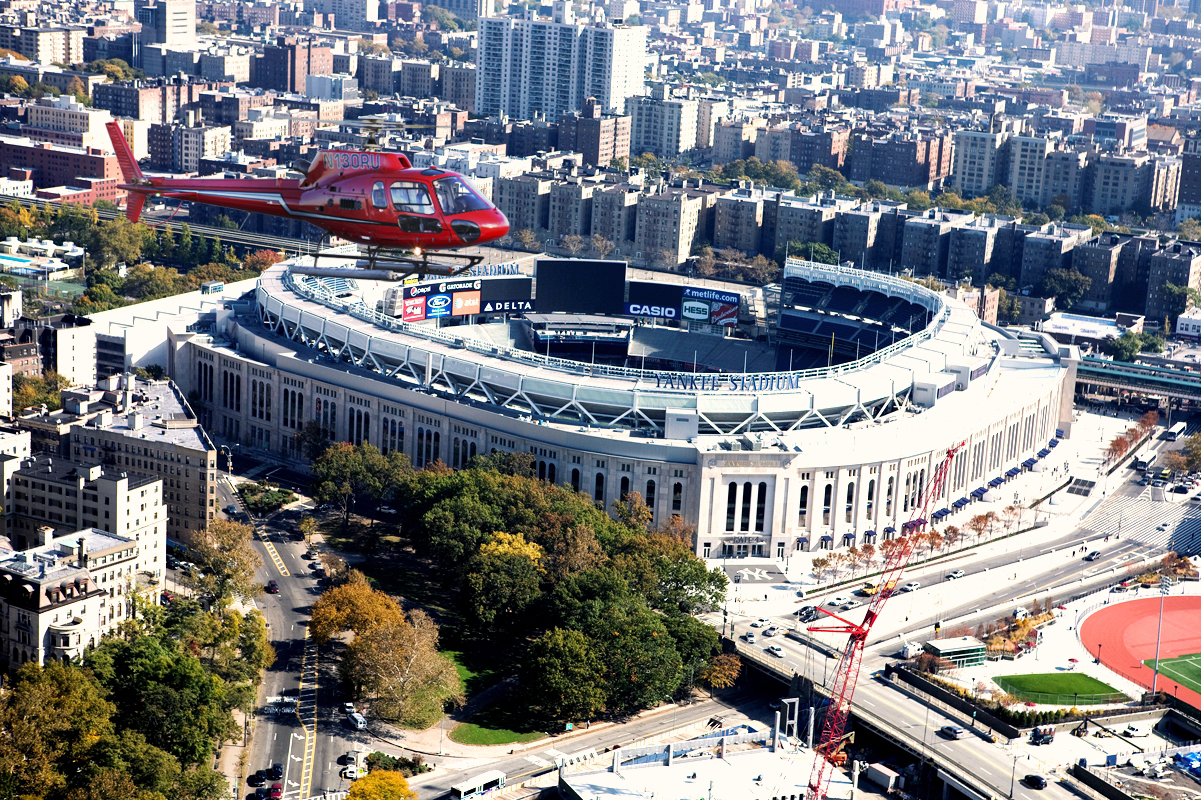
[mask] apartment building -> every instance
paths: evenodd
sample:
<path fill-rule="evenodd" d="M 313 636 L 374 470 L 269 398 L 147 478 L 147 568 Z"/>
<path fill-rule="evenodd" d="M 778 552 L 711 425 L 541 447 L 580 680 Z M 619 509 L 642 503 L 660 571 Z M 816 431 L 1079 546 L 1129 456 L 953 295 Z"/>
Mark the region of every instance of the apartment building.
<path fill-rule="evenodd" d="M 626 104 L 626 111 L 631 120 L 631 151 L 636 154 L 650 152 L 661 158 L 672 158 L 695 149 L 698 124 L 699 104 L 697 100 L 670 96 L 666 84 L 655 84 L 650 97 L 630 97 Z"/>
<path fill-rule="evenodd" d="M 848 174 L 848 179 L 855 181 L 879 180 L 890 185 L 931 190 L 938 189 L 951 172 L 952 162 L 953 136 L 947 131 L 922 131 L 895 131 L 882 135 L 864 133 L 851 135 Z"/>
<path fill-rule="evenodd" d="M 988 214 L 974 219 L 969 219 L 951 230 L 951 243 L 948 258 L 948 272 L 951 277 L 958 277 L 970 274 L 978 280 L 986 280 L 995 273 L 1007 278 L 1016 277 L 1020 268 L 1026 235 L 1044 230 L 1045 226 L 1025 225 L 1017 218 Z"/>
<path fill-rule="evenodd" d="M 1075 247 L 1094 238 L 1095 234 L 1089 226 L 1066 224 L 1050 224 L 1043 230 L 1028 234 L 1025 238 L 1023 248 L 1019 284 L 1023 286 L 1036 286 L 1050 269 L 1066 269 L 1071 266 L 1072 252 Z"/>
<path fill-rule="evenodd" d="M 916 275 L 931 275 L 944 278 L 959 278 L 948 274 L 952 230 L 974 218 L 971 212 L 965 213 L 939 209 L 930 209 L 920 215 L 906 219 L 904 226 L 900 267 L 913 270 Z"/>
<path fill-rule="evenodd" d="M 562 113 L 581 110 L 587 97 L 595 97 L 606 113 L 622 112 L 626 98 L 641 94 L 647 53 L 647 28 L 576 23 L 571 3 L 555 0 L 552 19 L 534 18 L 535 11 L 529 10 L 524 18 L 486 17 L 479 19 L 475 111 L 482 115 L 506 114 L 512 117 L 529 119 L 538 111 L 547 119 L 555 119 Z"/>
<path fill-rule="evenodd" d="M 1044 201 L 1046 160 L 1047 156 L 1054 148 L 1054 140 L 1050 137 L 1035 135 L 1013 136 L 1009 142 L 1009 173 L 1005 184 L 1019 201 L 1042 205 Z"/>
<path fill-rule="evenodd" d="M 597 190 L 593 194 L 591 229 L 593 235 L 598 235 L 619 247 L 634 242 L 637 230 L 637 220 L 641 187 L 626 182 Z"/>
<path fill-rule="evenodd" d="M 1118 214 L 1130 209 L 1147 209 L 1150 201 L 1155 168 L 1152 157 L 1145 153 L 1133 154 L 1104 154 L 1095 159 L 1093 166 L 1089 208 L 1092 213 L 1104 216 Z"/>
<path fill-rule="evenodd" d="M 46 141 L 78 148 L 111 148 L 105 125 L 113 119 L 107 110 L 87 108 L 71 95 L 62 95 L 58 97 L 46 96 L 27 107 L 25 121 L 20 133 L 38 141 Z"/>
<path fill-rule="evenodd" d="M 501 177 L 496 181 L 494 203 L 505 215 L 510 223 L 511 230 L 515 232 L 525 229 L 536 231 L 549 231 L 550 221 L 550 194 L 554 180 L 549 175 L 537 174 L 522 174 L 510 177 Z"/>
<path fill-rule="evenodd" d="M 1184 142 L 1181 157 L 1181 166 L 1175 222 L 1178 224 L 1186 219 L 1201 217 L 1201 137 L 1187 137 Z"/>
<path fill-rule="evenodd" d="M 582 111 L 566 113 L 559 117 L 559 146 L 567 150 L 582 153 L 584 165 L 606 167 L 619 158 L 627 160 L 631 154 L 632 119 L 627 115 L 604 114 L 596 98 L 587 98 Z"/>
<path fill-rule="evenodd" d="M 575 235 L 585 238 L 590 237 L 593 212 L 593 195 L 602 184 L 577 177 L 571 177 L 564 181 L 556 181 L 550 187 L 548 228 L 552 239 L 559 240 L 566 235 Z"/>
<path fill-rule="evenodd" d="M 687 258 L 704 227 L 703 215 L 706 204 L 706 196 L 684 189 L 671 188 L 660 194 L 643 195 L 637 204 L 635 240 L 635 248 L 646 261 L 653 263 L 662 262 L 662 266 L 674 267 Z"/>
<path fill-rule="evenodd" d="M 766 127 L 766 122 L 759 118 L 721 119 L 713 130 L 713 147 L 712 160 L 715 167 L 734 161 L 748 158 L 754 154 L 758 137 Z"/>
<path fill-rule="evenodd" d="M 307 75 L 323 75 L 333 73 L 333 52 L 329 46 L 316 44 L 311 38 L 302 41 L 294 37 L 281 37 L 273 44 L 266 46 L 256 72 L 256 83 L 263 88 L 286 92 L 304 92 Z"/>
<path fill-rule="evenodd" d="M 740 183 L 734 191 L 717 198 L 713 247 L 719 250 L 730 246 L 752 256 L 763 252 L 771 258 L 775 248 L 779 204 L 783 198 L 794 198 L 792 192 L 751 186 L 750 181 Z"/>
<path fill-rule="evenodd" d="M 1201 246 L 1181 243 L 1177 242 L 1151 255 L 1149 260 L 1148 279 L 1145 309 L 1145 315 L 1148 320 L 1161 321 L 1173 311 L 1174 296 L 1168 294 L 1167 287 L 1169 283 L 1175 286 L 1201 291 Z"/>
<path fill-rule="evenodd" d="M 874 199 L 836 214 L 832 246 L 844 259 L 852 261 L 861 268 L 871 270 L 891 270 L 894 264 L 900 264 L 905 220 L 919 212 L 909 211 L 906 204 Z"/>
<path fill-rule="evenodd" d="M 43 663 L 49 660 L 77 661 L 103 638 L 135 615 L 133 596 L 142 591 L 157 591 L 152 587 L 162 574 L 162 547 L 156 551 L 150 542 L 136 542 L 132 537 L 90 528 L 54 535 L 46 529 L 43 543 L 22 552 L 0 551 L 0 658 L 12 668 L 28 662 Z"/>
<path fill-rule="evenodd" d="M 165 532 L 171 539 L 187 544 L 213 520 L 216 511 L 217 449 L 174 383 L 169 381 L 148 382 L 115 375 L 101 386 L 112 386 L 93 398 L 92 403 L 105 406 L 107 410 L 75 423 L 69 430 L 69 456 L 76 460 L 99 460 L 108 468 L 162 481 L 162 498 L 167 510 Z M 253 398 L 263 397 L 263 416 L 270 417 L 270 407 L 265 398 L 273 388 L 251 375 Z M 119 388 L 128 381 L 131 388 Z"/>
<path fill-rule="evenodd" d="M 67 27 L 49 26 L 45 27 L 0 25 L 0 49 L 11 50 L 33 61 L 43 64 L 77 64 L 83 62 L 83 42 L 86 31 L 84 27 Z"/>
<path fill-rule="evenodd" d="M 8 488 L 11 498 L 5 509 L 6 532 L 13 547 L 20 550 L 47 545 L 49 539 L 84 528 L 96 528 L 134 541 L 143 552 L 140 557 L 141 568 L 158 577 L 163 573 L 168 510 L 162 501 L 162 480 L 146 476 L 136 475 L 94 463 L 81 464 L 52 456 L 33 456 L 19 461 L 19 466 L 11 472 Z M 0 456 L 0 463 L 10 463 L 14 456 Z"/>
<path fill-rule="evenodd" d="M 1089 289 L 1077 306 L 1082 309 L 1103 313 L 1108 311 L 1113 299 L 1112 295 L 1121 261 L 1122 250 L 1128 241 L 1129 237 L 1106 233 L 1095 239 L 1078 244 L 1072 251 L 1072 268 L 1091 280 Z"/>
<path fill-rule="evenodd" d="M 52 144 L 48 142 L 36 142 L 26 137 L 0 136 L 0 165 L 29 169 L 36 188 L 78 185 L 84 178 L 95 189 L 97 197 L 116 203 L 124 196 L 124 191 L 117 188 L 122 177 L 116 157 L 109 151 L 98 148 L 78 148 Z"/>
<path fill-rule="evenodd" d="M 952 182 L 961 197 L 971 198 L 983 195 L 999 182 L 998 177 L 1004 173 L 1006 148 L 1010 136 L 1009 132 L 998 132 L 975 130 L 958 130 L 954 136 L 954 161 L 952 171 Z"/>
<path fill-rule="evenodd" d="M 849 211 L 859 206 L 858 200 L 827 194 L 804 197 L 788 195 L 777 197 L 774 240 L 764 240 L 764 247 L 770 247 L 769 255 L 787 247 L 790 242 L 813 243 L 832 245 L 836 218 L 842 212 Z"/>

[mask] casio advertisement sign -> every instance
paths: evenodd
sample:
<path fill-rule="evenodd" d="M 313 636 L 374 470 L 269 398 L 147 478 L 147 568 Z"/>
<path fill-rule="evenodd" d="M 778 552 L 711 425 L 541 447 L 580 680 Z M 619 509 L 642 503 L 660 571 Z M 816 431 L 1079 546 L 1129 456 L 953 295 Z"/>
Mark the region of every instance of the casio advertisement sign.
<path fill-rule="evenodd" d="M 657 305 L 651 305 L 636 303 L 627 303 L 625 313 L 630 316 L 649 317 L 668 319 L 676 319 L 680 316 L 677 308 Z"/>
<path fill-rule="evenodd" d="M 437 294 L 429 296 L 426 300 L 426 317 L 431 318 L 450 316 L 451 312 L 452 297 L 448 294 Z"/>
<path fill-rule="evenodd" d="M 710 315 L 710 304 L 704 301 L 685 299 L 682 304 L 682 314 L 685 319 L 696 320 L 708 322 Z"/>

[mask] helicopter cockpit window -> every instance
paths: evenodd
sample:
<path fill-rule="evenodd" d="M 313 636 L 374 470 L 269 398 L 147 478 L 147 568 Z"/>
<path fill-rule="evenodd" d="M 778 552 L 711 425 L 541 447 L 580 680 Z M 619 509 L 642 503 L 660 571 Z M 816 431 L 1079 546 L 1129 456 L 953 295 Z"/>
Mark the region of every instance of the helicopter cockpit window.
<path fill-rule="evenodd" d="M 390 188 L 392 203 L 396 211 L 420 214 L 435 214 L 431 197 L 425 184 L 416 182 L 398 181 L 392 183 Z"/>
<path fill-rule="evenodd" d="M 384 182 L 374 182 L 372 189 L 372 202 L 375 208 L 383 209 L 387 209 L 387 200 Z"/>
<path fill-rule="evenodd" d="M 490 209 L 490 204 L 480 196 L 471 184 L 461 177 L 454 176 L 436 180 L 434 184 L 440 206 L 444 214 L 453 215 Z"/>

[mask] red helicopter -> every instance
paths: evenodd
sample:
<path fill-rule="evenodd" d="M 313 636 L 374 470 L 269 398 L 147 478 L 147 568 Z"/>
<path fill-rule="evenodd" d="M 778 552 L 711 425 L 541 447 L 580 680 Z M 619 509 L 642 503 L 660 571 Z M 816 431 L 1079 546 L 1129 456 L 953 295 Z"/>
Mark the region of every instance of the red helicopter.
<path fill-rule="evenodd" d="M 365 245 L 371 266 L 398 266 L 417 273 L 452 274 L 478 264 L 484 257 L 450 252 L 462 247 L 487 244 L 506 235 L 510 228 L 507 218 L 463 176 L 438 168 L 415 169 L 404 154 L 366 150 L 327 150 L 319 152 L 301 179 L 198 179 L 146 178 L 142 173 L 118 123 L 110 122 L 107 127 L 128 193 L 126 217 L 136 223 L 148 197 L 163 197 L 308 221 L 333 236 Z M 462 265 L 447 266 L 429 262 L 431 258 L 461 261 Z"/>

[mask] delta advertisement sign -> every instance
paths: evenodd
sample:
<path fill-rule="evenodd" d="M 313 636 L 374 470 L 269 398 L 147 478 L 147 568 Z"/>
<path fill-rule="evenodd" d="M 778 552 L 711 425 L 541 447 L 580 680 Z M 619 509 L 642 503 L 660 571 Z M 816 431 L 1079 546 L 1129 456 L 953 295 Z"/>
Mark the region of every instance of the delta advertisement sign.
<path fill-rule="evenodd" d="M 717 325 L 737 325 L 740 300 L 739 294 L 716 290 L 659 283 L 629 282 L 629 298 L 625 310 L 627 315 L 671 320 L 682 319 Z"/>
<path fill-rule="evenodd" d="M 532 310 L 532 281 L 528 278 L 519 277 L 484 280 L 477 278 L 450 280 L 405 286 L 402 303 L 402 321 L 415 322 L 446 317 L 456 317 L 487 313 Z"/>

